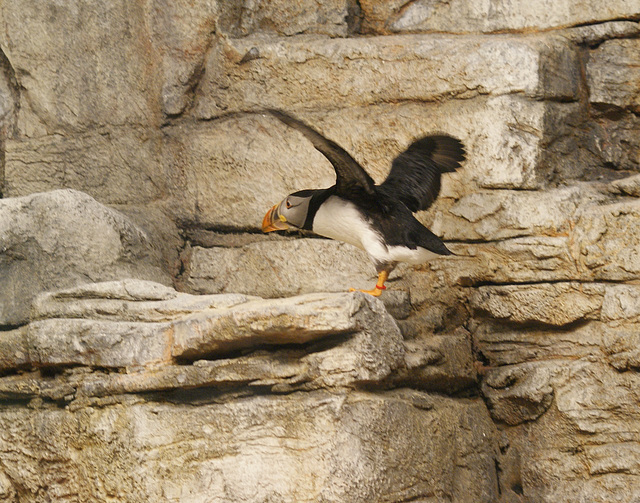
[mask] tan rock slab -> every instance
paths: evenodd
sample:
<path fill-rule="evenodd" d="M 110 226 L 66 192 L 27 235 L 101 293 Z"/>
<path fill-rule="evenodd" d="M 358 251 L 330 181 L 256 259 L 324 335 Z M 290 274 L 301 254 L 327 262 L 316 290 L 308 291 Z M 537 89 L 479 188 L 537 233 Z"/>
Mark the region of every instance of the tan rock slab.
<path fill-rule="evenodd" d="M 156 367 L 160 365 L 216 357 L 242 349 L 295 344 L 302 348 L 310 342 L 330 338 L 329 347 L 306 356 L 305 370 L 299 370 L 300 380 L 321 382 L 328 386 L 346 385 L 351 382 L 379 381 L 404 364 L 404 348 L 398 327 L 379 300 L 360 292 L 335 294 L 327 293 L 268 300 L 237 294 L 198 296 L 178 292 L 151 282 L 124 280 L 77 287 L 43 295 L 34 303 L 34 320 L 22 329 L 0 332 L 0 370 L 20 369 L 28 366 L 45 367 L 85 366 L 111 368 Z M 307 368 L 316 370 L 312 377 L 307 377 Z"/>
<path fill-rule="evenodd" d="M 622 39 L 620 40 L 610 40 L 605 42 L 592 52 L 587 67 L 587 77 L 590 90 L 590 99 L 591 103 L 611 104 L 623 108 L 628 108 L 637 112 L 640 110 L 640 39 Z"/>
<path fill-rule="evenodd" d="M 229 248 L 217 247 L 211 248 L 193 247 L 186 258 L 187 266 L 182 282 L 190 291 L 203 293 L 250 292 L 263 297 L 280 297 L 317 292 L 346 292 L 350 287 L 369 288 L 375 283 L 376 277 L 375 269 L 365 252 L 347 244 L 325 239 L 304 238 L 290 240 L 268 241 L 252 243 L 239 248 Z"/>
<path fill-rule="evenodd" d="M 165 403 L 149 401 L 131 401 L 73 411 L 61 408 L 28 408 L 0 407 L 0 449 L 3 453 L 2 474 L 10 482 L 6 490 L 20 489 L 21 498 L 34 498 L 42 490 L 51 495 L 73 493 L 83 500 L 125 500 L 133 503 L 177 499 L 196 501 L 216 495 L 228 503 L 276 499 L 281 502 L 302 503 L 320 501 L 346 503 L 370 503 L 404 499 L 430 499 L 435 494 L 451 494 L 456 501 L 471 497 L 476 503 L 491 502 L 497 497 L 494 427 L 481 400 L 456 400 L 407 390 L 403 392 L 377 393 L 353 392 L 331 393 L 322 391 L 249 397 L 223 403 Z M 386 448 L 379 449 L 381 439 Z"/>
<path fill-rule="evenodd" d="M 530 285 L 515 285 L 485 286 L 478 288 L 471 298 L 471 302 L 474 309 L 488 314 L 493 318 L 517 323 L 536 322 L 550 325 L 561 326 L 566 325 L 575 321 L 589 319 L 599 319 L 606 285 L 598 284 L 584 284 L 573 282 L 564 283 L 545 283 Z"/>
<path fill-rule="evenodd" d="M 279 39 L 260 37 L 221 40 L 211 49 L 202 83 L 197 94 L 194 112 L 197 118 L 212 118 L 225 113 L 274 107 L 289 109 L 334 108 L 338 98 L 342 107 L 359 106 L 384 102 L 413 101 L 431 101 L 448 97 L 487 94 L 497 95 L 519 93 L 532 97 L 576 99 L 578 69 L 576 52 L 564 39 L 553 37 L 485 37 L 479 36 L 455 37 L 444 35 L 398 35 L 383 37 L 357 38 L 330 38 L 314 36 L 302 36 Z M 245 64 L 238 64 L 254 46 L 261 56 Z"/>
<path fill-rule="evenodd" d="M 383 2 L 375 0 L 361 0 L 360 4 L 363 11 L 363 30 L 367 32 L 381 33 L 414 32 L 451 32 L 455 33 L 482 32 L 541 31 L 555 28 L 588 25 L 596 25 L 625 18 L 634 19 L 637 14 L 637 6 L 623 0 L 616 0 L 603 4 L 596 0 L 564 1 L 544 0 L 534 3 L 523 0 L 517 0 L 506 3 L 494 1 L 480 2 L 470 2 L 463 0 L 455 0 L 447 2 L 434 2 L 427 0 L 419 0 L 409 3 L 399 0 Z"/>

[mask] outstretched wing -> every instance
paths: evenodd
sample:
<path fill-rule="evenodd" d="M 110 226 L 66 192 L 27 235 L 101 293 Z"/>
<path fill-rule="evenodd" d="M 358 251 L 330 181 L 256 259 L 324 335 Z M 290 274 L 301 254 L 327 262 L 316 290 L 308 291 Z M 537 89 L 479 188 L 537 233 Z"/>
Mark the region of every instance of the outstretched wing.
<path fill-rule="evenodd" d="M 442 172 L 454 172 L 465 158 L 464 146 L 460 140 L 446 135 L 437 135 L 422 138 L 411 144 L 406 151 L 397 156 L 394 160 L 389 175 L 379 188 L 385 194 L 403 202 L 412 212 L 427 209 L 436 199 L 440 190 L 440 180 Z"/>
<path fill-rule="evenodd" d="M 271 109 L 266 110 L 274 116 L 287 125 L 301 132 L 312 144 L 319 151 L 330 161 L 334 168 L 336 173 L 336 194 L 346 196 L 363 190 L 367 193 L 373 195 L 375 184 L 373 180 L 363 168 L 341 147 L 336 143 L 324 137 L 318 132 L 303 122 L 279 110 Z"/>

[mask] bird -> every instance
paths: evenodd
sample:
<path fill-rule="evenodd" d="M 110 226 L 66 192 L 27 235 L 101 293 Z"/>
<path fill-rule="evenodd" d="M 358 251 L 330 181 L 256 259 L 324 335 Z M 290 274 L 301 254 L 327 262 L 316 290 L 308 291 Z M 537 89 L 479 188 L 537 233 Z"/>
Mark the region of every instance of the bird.
<path fill-rule="evenodd" d="M 387 177 L 379 186 L 360 164 L 342 147 L 302 121 L 277 108 L 264 110 L 301 134 L 332 164 L 336 174 L 336 182 L 332 187 L 321 189 L 305 189 L 290 194 L 267 211 L 262 221 L 262 232 L 269 232 L 290 229 L 307 230 L 321 236 L 348 243 L 364 250 L 375 266 L 378 278 L 374 289 L 360 291 L 378 297 L 386 288 L 385 283 L 398 262 L 421 264 L 439 256 L 453 255 L 440 238 L 417 220 L 413 213 L 428 209 L 436 199 L 440 191 L 442 173 L 455 172 L 466 158 L 465 147 L 459 139 L 443 134 L 424 136 L 414 141 L 393 160 Z"/>

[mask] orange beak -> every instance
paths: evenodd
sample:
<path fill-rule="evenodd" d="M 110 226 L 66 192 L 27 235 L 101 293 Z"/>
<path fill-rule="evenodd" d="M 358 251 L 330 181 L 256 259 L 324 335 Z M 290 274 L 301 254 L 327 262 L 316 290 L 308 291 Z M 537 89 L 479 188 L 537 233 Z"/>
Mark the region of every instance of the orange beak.
<path fill-rule="evenodd" d="M 262 231 L 266 233 L 269 232 L 279 230 L 284 230 L 289 228 L 289 226 L 284 218 L 284 217 L 278 215 L 278 209 L 279 205 L 275 205 L 267 212 L 263 220 L 262 225 Z"/>

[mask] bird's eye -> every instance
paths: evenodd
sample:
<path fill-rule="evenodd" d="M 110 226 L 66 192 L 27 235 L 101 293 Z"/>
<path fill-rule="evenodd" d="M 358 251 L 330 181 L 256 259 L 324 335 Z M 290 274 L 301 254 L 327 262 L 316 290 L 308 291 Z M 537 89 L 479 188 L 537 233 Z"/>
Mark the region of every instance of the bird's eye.
<path fill-rule="evenodd" d="M 290 209 L 292 205 L 291 204 L 289 200 L 287 200 L 286 203 L 286 208 L 289 209 Z"/>

